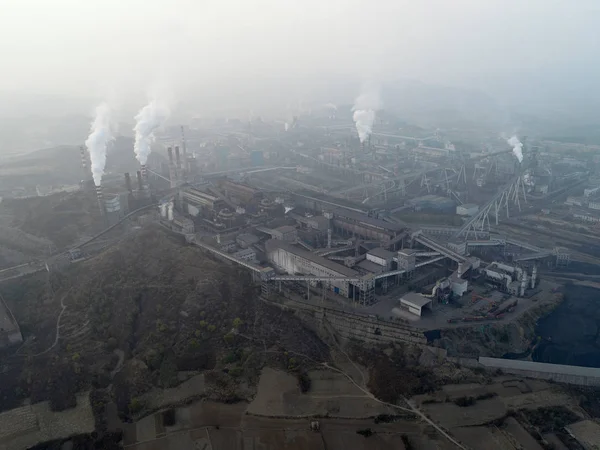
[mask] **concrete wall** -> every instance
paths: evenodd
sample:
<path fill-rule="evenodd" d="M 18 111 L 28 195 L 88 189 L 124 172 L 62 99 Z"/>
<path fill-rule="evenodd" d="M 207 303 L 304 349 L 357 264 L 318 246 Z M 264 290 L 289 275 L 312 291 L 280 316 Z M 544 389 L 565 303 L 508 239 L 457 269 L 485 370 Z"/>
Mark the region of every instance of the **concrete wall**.
<path fill-rule="evenodd" d="M 301 318 L 318 327 L 325 327 L 334 332 L 342 340 L 356 339 L 366 343 L 374 344 L 396 342 L 407 342 L 426 345 L 427 341 L 422 332 L 411 326 L 398 322 L 379 319 L 373 316 L 319 306 L 304 302 L 288 299 L 279 298 L 275 300 L 264 300 L 269 303 L 285 308 L 290 308 L 298 311 Z"/>
<path fill-rule="evenodd" d="M 503 372 L 533 378 L 549 380 L 562 383 L 589 386 L 600 386 L 600 369 L 585 367 L 554 364 L 540 363 L 529 361 L 522 361 L 497 358 L 480 357 L 478 362 L 487 368 L 494 368 L 501 369 Z"/>

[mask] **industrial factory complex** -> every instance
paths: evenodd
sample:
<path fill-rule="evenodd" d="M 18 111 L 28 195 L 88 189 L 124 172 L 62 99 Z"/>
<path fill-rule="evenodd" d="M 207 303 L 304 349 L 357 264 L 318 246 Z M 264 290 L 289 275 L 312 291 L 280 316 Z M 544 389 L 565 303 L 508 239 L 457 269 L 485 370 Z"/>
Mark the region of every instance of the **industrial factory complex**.
<path fill-rule="evenodd" d="M 594 225 L 600 221 L 600 182 L 580 163 L 548 148 L 524 142 L 520 159 L 506 140 L 491 138 L 476 152 L 457 149 L 440 131 L 408 137 L 382 123 L 361 143 L 350 124 L 323 125 L 329 118 L 313 118 L 311 123 L 296 122 L 284 130 L 264 122 L 220 124 L 209 130 L 191 127 L 169 129 L 154 146 L 152 157 L 134 173 L 122 174 L 122 182 L 96 188 L 99 205 L 107 227 L 120 223 L 128 213 L 150 207 L 155 221 L 217 257 L 249 269 L 265 297 L 277 295 L 293 296 L 307 302 L 330 301 L 341 307 L 374 310 L 384 303 L 390 316 L 418 322 L 420 318 L 433 317 L 443 304 L 461 305 L 445 323 L 499 320 L 519 306 L 519 300 L 538 293 L 541 273 L 570 264 L 571 251 L 554 239 L 552 245 L 529 237 L 538 225 L 521 220 L 560 220 Z M 82 149 L 83 189 L 94 189 L 86 154 Z"/>

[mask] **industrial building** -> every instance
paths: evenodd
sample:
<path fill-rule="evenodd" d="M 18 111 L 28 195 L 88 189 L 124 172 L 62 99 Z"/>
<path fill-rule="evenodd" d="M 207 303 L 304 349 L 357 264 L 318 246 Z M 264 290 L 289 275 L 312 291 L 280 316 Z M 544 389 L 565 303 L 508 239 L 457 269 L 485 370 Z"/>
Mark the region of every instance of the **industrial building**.
<path fill-rule="evenodd" d="M 384 268 L 385 271 L 390 270 L 394 258 L 397 254 L 393 252 L 387 250 L 383 248 L 376 248 L 367 252 L 366 257 L 367 261 L 373 262 L 375 264 Z"/>
<path fill-rule="evenodd" d="M 218 211 L 227 207 L 226 203 L 221 199 L 215 196 L 200 190 L 191 186 L 187 186 L 180 190 L 180 199 L 183 206 L 183 210 L 192 216 L 198 216 L 202 210 Z"/>
<path fill-rule="evenodd" d="M 268 260 L 278 269 L 288 274 L 298 274 L 309 275 L 325 278 L 321 281 L 329 289 L 345 297 L 351 297 L 353 293 L 349 278 L 356 282 L 360 275 L 354 270 L 341 265 L 303 249 L 297 247 L 285 241 L 272 239 L 267 241 L 265 245 Z"/>
<path fill-rule="evenodd" d="M 228 179 L 224 179 L 217 182 L 218 187 L 222 190 L 225 195 L 241 203 L 251 203 L 260 201 L 263 197 L 261 191 L 247 184 L 236 182 Z"/>
<path fill-rule="evenodd" d="M 248 248 L 246 248 L 233 253 L 233 256 L 243 261 L 253 262 L 256 261 L 256 253 L 257 252 L 252 249 Z"/>
<path fill-rule="evenodd" d="M 177 147 L 169 152 L 169 188 L 159 202 L 163 219 L 180 232 L 190 234 L 198 228 L 212 233 L 213 243 L 204 247 L 252 271 L 256 280 L 281 291 L 297 289 L 297 283 L 327 289 L 366 305 L 403 284 L 415 289 L 427 287 L 424 295 L 409 293 L 399 301 L 402 308 L 419 317 L 425 310 L 464 297 L 470 283 L 520 296 L 535 283 L 535 265 L 530 277 L 531 261 L 556 256 L 557 263 L 569 261 L 566 252 L 540 249 L 499 235 L 493 222 L 521 209 L 519 199 L 539 191 L 538 186 L 565 187 L 544 171 L 535 172 L 535 167 L 525 175 L 524 167 L 517 167 L 511 149 L 505 145 L 500 148 L 487 147 L 485 152 L 470 155 L 449 145 L 442 149 L 424 146 L 425 133 L 417 148 L 407 144 L 412 138 L 390 134 L 397 142 L 393 145 L 359 145 L 344 129 L 321 135 L 313 142 L 309 131 L 302 135 L 296 133 L 291 142 L 285 142 L 286 136 L 258 137 L 256 128 L 252 133 L 228 129 L 213 139 L 199 136 L 200 160 L 206 160 L 203 172 L 191 183 L 185 150 L 183 165 Z M 574 203 L 600 209 L 595 181 Z M 500 251 L 503 259 L 514 258 L 515 266 L 494 262 L 479 270 L 479 261 L 472 253 L 483 258 Z M 458 227 L 418 223 L 430 219 L 438 224 L 457 220 L 454 214 L 464 217 L 464 226 Z M 138 175 L 139 187 L 134 197 L 149 196 L 148 180 Z M 118 201 L 108 193 L 104 198 L 107 214 L 118 211 Z M 428 214 L 414 214 L 422 209 L 452 216 L 446 221 Z M 569 218 L 580 212 L 570 210 Z M 119 207 L 125 210 L 122 196 Z M 133 194 L 130 178 L 128 191 Z"/>
<path fill-rule="evenodd" d="M 499 262 L 493 262 L 483 269 L 487 281 L 496 285 L 502 291 L 518 296 L 524 296 L 529 283 L 531 288 L 535 287 L 537 276 L 537 266 L 534 265 L 530 280 L 524 268 L 513 266 Z"/>
<path fill-rule="evenodd" d="M 241 233 L 243 234 L 239 234 L 236 238 L 236 243 L 242 248 L 248 248 L 256 244 L 260 241 L 259 237 L 253 234 L 249 233 Z"/>
<path fill-rule="evenodd" d="M 339 208 L 332 211 L 333 215 L 332 225 L 334 231 L 342 235 L 359 236 L 365 239 L 369 239 L 381 241 L 382 243 L 387 244 L 402 233 L 404 230 L 404 226 L 400 224 L 387 222 L 380 219 L 367 216 L 363 214 Z"/>
<path fill-rule="evenodd" d="M 271 234 L 274 239 L 283 241 L 292 242 L 296 242 L 298 238 L 297 229 L 293 226 L 285 225 L 272 230 L 271 229 Z"/>
<path fill-rule="evenodd" d="M 400 300 L 400 307 L 417 316 L 420 317 L 422 316 L 423 308 L 426 307 L 432 310 L 432 299 L 417 293 L 409 292 L 403 296 Z"/>

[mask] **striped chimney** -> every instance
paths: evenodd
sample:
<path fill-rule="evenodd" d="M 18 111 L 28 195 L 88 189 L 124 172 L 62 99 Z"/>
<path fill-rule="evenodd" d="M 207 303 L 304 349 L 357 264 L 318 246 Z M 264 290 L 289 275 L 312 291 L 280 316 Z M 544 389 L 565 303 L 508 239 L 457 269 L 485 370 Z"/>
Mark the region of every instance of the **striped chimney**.
<path fill-rule="evenodd" d="M 102 215 L 105 215 L 105 206 L 103 198 L 102 187 L 103 186 L 96 186 L 95 189 L 96 189 L 96 193 L 100 209 Z"/>

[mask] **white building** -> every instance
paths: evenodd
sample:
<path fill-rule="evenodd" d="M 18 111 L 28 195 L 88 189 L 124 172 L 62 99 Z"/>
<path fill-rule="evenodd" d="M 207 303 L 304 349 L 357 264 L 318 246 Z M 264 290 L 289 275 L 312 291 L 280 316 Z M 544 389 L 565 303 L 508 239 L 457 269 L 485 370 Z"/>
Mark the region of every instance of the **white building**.
<path fill-rule="evenodd" d="M 568 196 L 565 202 L 566 205 L 575 206 L 582 206 L 585 202 L 583 198 L 581 197 Z"/>
<path fill-rule="evenodd" d="M 600 217 L 592 215 L 587 213 L 581 212 L 576 212 L 573 214 L 573 218 L 581 220 L 585 222 L 596 223 L 600 222 Z"/>
<path fill-rule="evenodd" d="M 466 216 L 472 216 L 476 214 L 479 210 L 479 206 L 477 204 L 469 203 L 468 204 L 458 205 L 456 208 L 456 213 L 457 215 Z"/>
<path fill-rule="evenodd" d="M 355 292 L 348 279 L 357 279 L 361 276 L 354 270 L 295 246 L 287 242 L 273 239 L 265 242 L 265 247 L 268 260 L 278 269 L 290 274 L 300 274 L 332 278 L 323 282 L 327 288 L 345 297 L 351 297 Z"/>
<path fill-rule="evenodd" d="M 274 239 L 290 242 L 296 242 L 298 236 L 296 227 L 291 226 L 287 225 L 283 226 L 277 228 L 273 230 L 273 234 L 272 235 Z"/>
<path fill-rule="evenodd" d="M 398 251 L 397 261 L 398 263 L 398 268 L 410 271 L 415 269 L 416 261 L 416 250 L 412 249 L 403 249 Z"/>
<path fill-rule="evenodd" d="M 597 195 L 599 190 L 600 190 L 600 187 L 595 187 L 593 188 L 588 188 L 584 189 L 584 197 L 589 197 Z"/>
<path fill-rule="evenodd" d="M 383 248 L 376 248 L 369 251 L 366 256 L 367 261 L 372 262 L 387 269 L 391 268 L 391 263 L 393 259 L 396 254 L 387 250 Z"/>
<path fill-rule="evenodd" d="M 596 202 L 590 201 L 588 204 L 588 208 L 596 210 L 600 210 L 600 202 Z"/>
<path fill-rule="evenodd" d="M 400 306 L 405 309 L 406 309 L 411 313 L 420 317 L 422 315 L 422 311 L 423 307 L 428 307 L 430 310 L 432 307 L 432 299 L 417 293 L 409 292 L 402 297 L 400 301 Z"/>
<path fill-rule="evenodd" d="M 460 297 L 464 295 L 468 288 L 468 281 L 462 278 L 456 274 L 454 274 L 450 277 L 452 293 L 456 296 Z"/>

